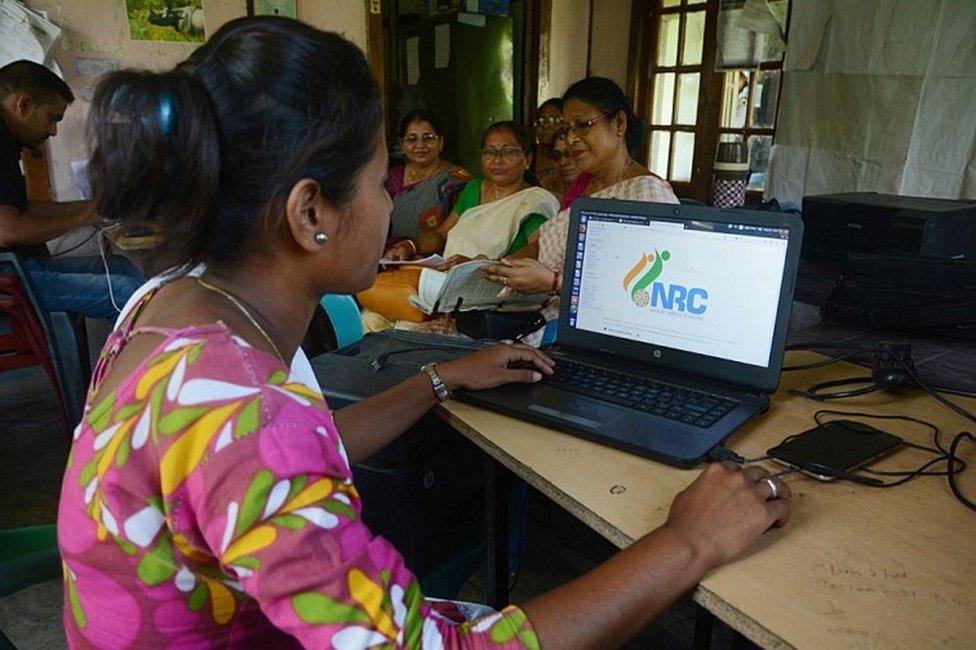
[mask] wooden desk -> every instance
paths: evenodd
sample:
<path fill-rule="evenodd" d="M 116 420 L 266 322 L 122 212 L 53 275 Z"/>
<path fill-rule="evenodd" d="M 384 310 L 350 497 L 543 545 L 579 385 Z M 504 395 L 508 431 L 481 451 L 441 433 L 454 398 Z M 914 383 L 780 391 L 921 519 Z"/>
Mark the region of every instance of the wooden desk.
<path fill-rule="evenodd" d="M 711 573 L 696 590 L 694 600 L 754 642 L 767 648 L 968 647 L 976 646 L 976 515 L 954 499 L 944 477 L 919 477 L 905 485 L 885 490 L 841 482 L 822 483 L 796 474 L 786 478 L 795 494 L 792 520 L 786 529 L 768 532 L 753 553 Z M 489 455 L 621 548 L 665 522 L 671 501 L 699 472 L 674 468 L 545 428 L 453 401 L 442 406 L 442 416 Z M 914 416 L 941 426 L 945 445 L 956 431 L 975 427 L 919 391 L 900 397 L 881 394 L 823 404 L 787 394 L 784 389 L 805 387 L 814 382 L 864 373 L 865 369 L 842 363 L 824 369 L 787 373 L 769 411 L 729 439 L 726 445 L 747 457 L 761 456 L 785 436 L 812 427 L 814 412 L 821 408 Z M 877 466 L 886 469 L 912 469 L 931 456 L 906 448 Z M 918 443 L 931 444 L 930 434 L 917 425 L 894 421 L 877 425 Z M 963 443 L 958 454 L 975 466 L 958 480 L 965 493 L 976 496 L 976 448 Z M 790 353 L 791 364 L 819 359 L 811 353 Z M 976 400 L 955 400 L 966 408 L 976 412 Z"/>
<path fill-rule="evenodd" d="M 133 251 L 146 251 L 154 249 L 160 244 L 162 240 L 160 236 L 155 234 L 140 236 L 126 236 L 123 232 L 121 226 L 114 226 L 105 230 L 105 234 L 112 244 L 121 250 L 128 252 Z"/>

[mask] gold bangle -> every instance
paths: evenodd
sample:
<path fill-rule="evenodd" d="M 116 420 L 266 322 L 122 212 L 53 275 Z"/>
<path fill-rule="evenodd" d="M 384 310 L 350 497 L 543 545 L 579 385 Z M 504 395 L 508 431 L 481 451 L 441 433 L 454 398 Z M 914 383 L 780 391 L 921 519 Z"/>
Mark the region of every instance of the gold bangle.
<path fill-rule="evenodd" d="M 415 242 L 410 238 L 406 238 L 403 242 L 409 244 L 412 250 L 411 255 L 415 255 L 418 254 L 418 248 Z"/>

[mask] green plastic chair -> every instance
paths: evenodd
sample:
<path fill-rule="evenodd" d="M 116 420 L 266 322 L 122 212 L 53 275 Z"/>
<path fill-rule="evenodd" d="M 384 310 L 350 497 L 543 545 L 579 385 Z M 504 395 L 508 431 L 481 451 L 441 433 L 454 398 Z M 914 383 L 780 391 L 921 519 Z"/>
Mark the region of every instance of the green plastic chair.
<path fill-rule="evenodd" d="M 62 573 L 55 525 L 44 525 L 39 526 L 0 530 L 0 598 L 12 594 L 29 586 L 59 578 Z M 0 650 L 15 649 L 12 642 L 0 630 Z"/>

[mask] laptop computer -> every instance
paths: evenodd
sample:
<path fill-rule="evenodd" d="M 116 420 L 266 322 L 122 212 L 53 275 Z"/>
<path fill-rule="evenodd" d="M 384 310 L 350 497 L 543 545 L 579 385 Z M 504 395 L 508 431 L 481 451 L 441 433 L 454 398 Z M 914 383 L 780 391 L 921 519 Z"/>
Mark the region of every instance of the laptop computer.
<path fill-rule="evenodd" d="M 510 385 L 483 391 L 458 391 L 458 399 L 680 466 L 693 466 L 746 421 L 769 408 L 769 396 L 779 383 L 803 227 L 798 216 L 792 214 L 587 198 L 572 205 L 556 344 L 545 349 L 556 361 L 556 374 L 535 385 Z"/>

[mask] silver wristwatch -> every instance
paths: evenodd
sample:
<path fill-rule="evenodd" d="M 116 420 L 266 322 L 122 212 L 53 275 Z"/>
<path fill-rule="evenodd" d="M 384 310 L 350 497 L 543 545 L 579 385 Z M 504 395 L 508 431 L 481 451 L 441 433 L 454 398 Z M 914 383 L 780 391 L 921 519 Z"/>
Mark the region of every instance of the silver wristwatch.
<path fill-rule="evenodd" d="M 427 374 L 431 381 L 433 390 L 438 402 L 442 402 L 450 397 L 450 392 L 443 381 L 436 369 L 436 363 L 430 363 L 421 367 L 421 371 Z"/>

